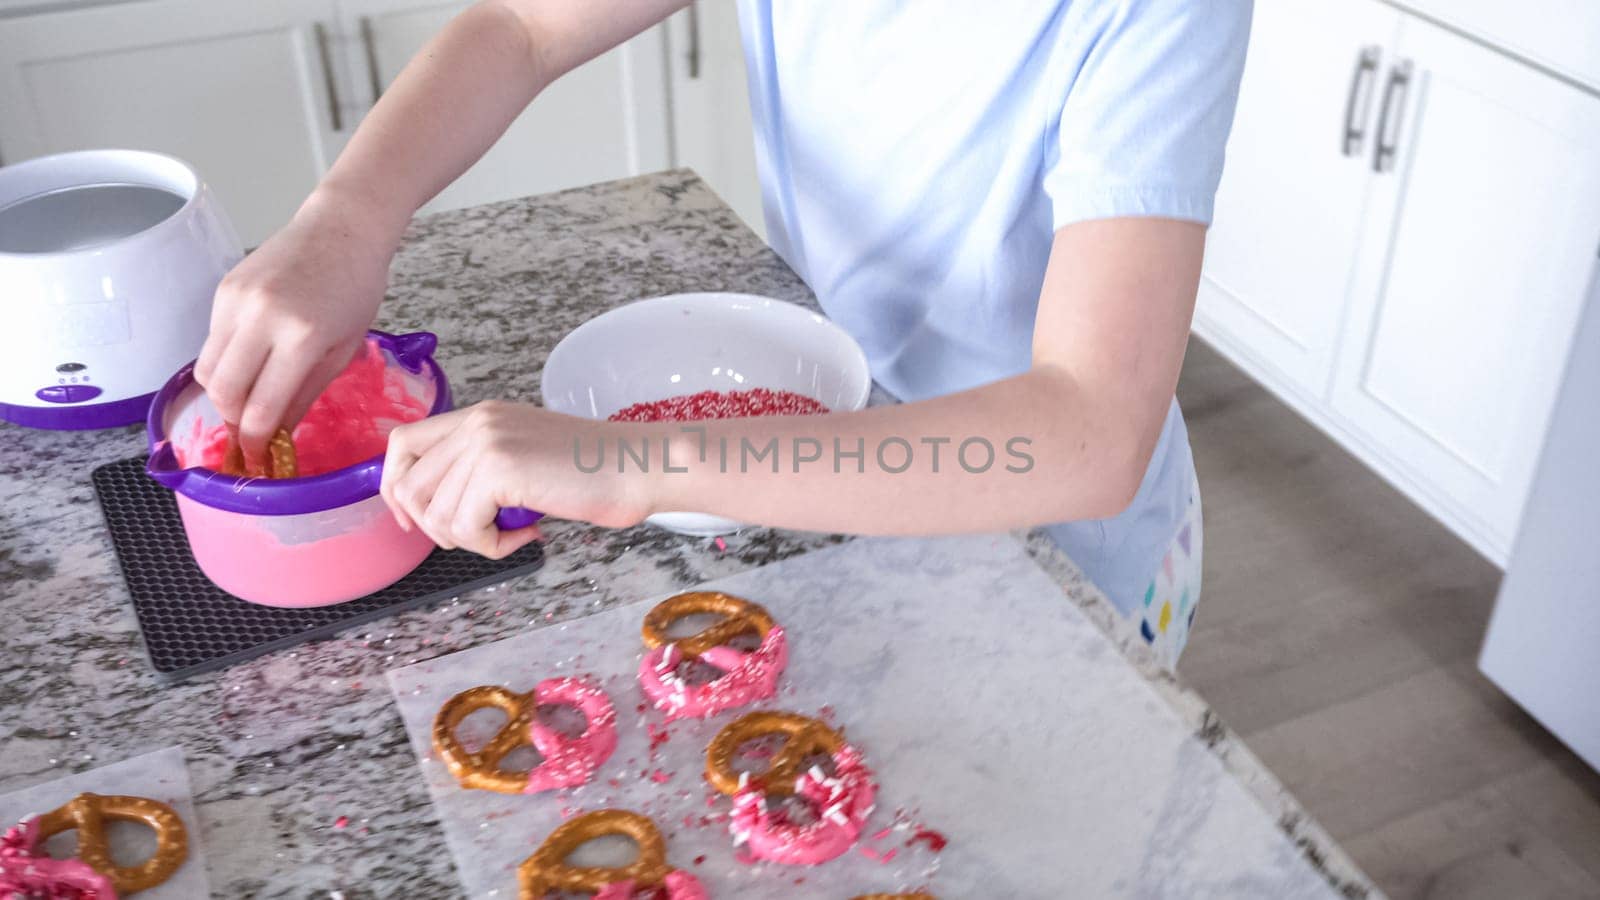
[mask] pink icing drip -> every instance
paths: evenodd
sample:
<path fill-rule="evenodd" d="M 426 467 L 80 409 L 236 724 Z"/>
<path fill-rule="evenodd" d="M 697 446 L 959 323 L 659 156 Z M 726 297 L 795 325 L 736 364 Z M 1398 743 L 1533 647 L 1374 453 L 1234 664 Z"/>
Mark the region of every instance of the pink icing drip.
<path fill-rule="evenodd" d="M 666 644 L 645 654 L 640 665 L 639 678 L 643 691 L 656 707 L 666 713 L 669 720 L 685 717 L 705 717 L 770 697 L 775 693 L 778 678 L 787 664 L 787 642 L 781 626 L 773 626 L 754 652 L 747 653 L 728 646 L 712 647 L 700 655 L 699 660 L 725 672 L 721 676 L 701 685 L 688 685 L 675 671 L 676 644 Z"/>
<path fill-rule="evenodd" d="M 752 857 L 790 865 L 813 865 L 833 859 L 845 853 L 856 841 L 873 809 L 876 787 L 872 774 L 864 765 L 858 751 L 847 745 L 834 756 L 836 772 L 833 777 L 818 778 L 810 772 L 801 775 L 796 782 L 796 794 L 811 804 L 817 814 L 816 820 L 800 826 L 789 822 L 782 815 L 769 812 L 765 795 L 755 785 L 735 795 L 729 830 L 738 842 L 747 841 Z"/>
<path fill-rule="evenodd" d="M 116 900 L 116 894 L 109 879 L 78 859 L 55 860 L 44 853 L 39 837 L 39 819 L 35 817 L 26 820 L 8 830 L 0 840 L 0 897 L 18 897 L 39 900 Z"/>
<path fill-rule="evenodd" d="M 530 741 L 544 759 L 530 771 L 525 793 L 536 793 L 556 788 L 576 786 L 590 781 L 601 764 L 611 756 L 618 743 L 615 708 L 603 690 L 591 681 L 577 678 L 558 678 L 541 681 L 535 688 L 535 697 L 540 704 L 558 704 L 576 707 L 587 719 L 583 733 L 577 737 L 570 737 L 536 721 L 530 727 Z"/>
<path fill-rule="evenodd" d="M 326 473 L 386 453 L 388 433 L 399 425 L 425 418 L 429 408 L 407 390 L 407 376 L 400 370 L 390 367 L 375 341 L 368 340 L 364 350 L 330 384 L 293 431 L 298 473 L 302 477 Z M 221 470 L 230 439 L 225 424 L 219 424 L 209 429 L 197 418 L 183 447 L 174 446 L 182 465 Z"/>
<path fill-rule="evenodd" d="M 666 900 L 708 900 L 708 895 L 701 883 L 691 874 L 681 871 L 673 871 L 667 875 L 663 882 Z M 609 884 L 601 888 L 594 896 L 593 900 L 633 900 L 635 896 L 635 883 L 631 881 L 622 881 Z M 645 896 L 659 896 L 659 892 Z"/>

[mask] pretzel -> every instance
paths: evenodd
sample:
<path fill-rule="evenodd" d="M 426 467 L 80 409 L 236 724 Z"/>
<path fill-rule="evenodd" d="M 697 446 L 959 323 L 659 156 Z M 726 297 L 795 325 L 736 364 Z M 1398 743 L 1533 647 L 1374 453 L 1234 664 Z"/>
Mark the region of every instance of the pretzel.
<path fill-rule="evenodd" d="M 794 782 L 807 758 L 820 754 L 832 756 L 845 746 L 843 736 L 821 721 L 788 712 L 759 711 L 750 713 L 725 726 L 709 744 L 706 756 L 706 778 L 716 790 L 730 797 L 754 783 L 767 794 L 785 795 L 794 793 Z M 757 778 L 733 770 L 733 760 L 740 747 L 748 742 L 772 735 L 784 735 L 784 744 L 774 753 L 767 771 Z"/>
<path fill-rule="evenodd" d="M 851 900 L 938 900 L 934 895 L 924 892 L 891 894 L 887 893 L 876 893 L 856 896 Z"/>
<path fill-rule="evenodd" d="M 762 606 L 722 592 L 696 591 L 671 596 L 646 614 L 641 630 L 648 651 L 640 663 L 639 676 L 641 687 L 657 708 L 664 710 L 670 718 L 685 716 L 703 717 L 769 697 L 776 691 L 777 678 L 786 665 L 788 652 L 785 633 Z M 687 616 L 706 613 L 722 615 L 718 622 L 691 636 L 676 639 L 666 636 L 671 624 Z M 721 675 L 705 684 L 689 685 L 676 669 L 685 659 L 697 659 L 722 671 Z M 761 641 L 755 651 L 747 653 L 728 644 L 740 636 L 757 636 Z"/>
<path fill-rule="evenodd" d="M 538 900 L 551 891 L 595 893 L 596 899 L 632 897 L 635 889 L 666 888 L 668 900 L 705 900 L 705 890 L 693 876 L 675 869 L 666 862 L 665 842 L 654 822 L 646 816 L 626 810 L 608 809 L 586 813 L 566 821 L 555 829 L 532 855 L 518 866 L 518 877 L 521 900 Z M 637 856 L 632 863 L 620 867 L 583 867 L 567 864 L 567 857 L 586 842 L 609 835 L 625 835 L 637 845 Z"/>
<path fill-rule="evenodd" d="M 876 786 L 858 751 L 845 742 L 843 735 L 819 720 L 791 713 L 766 711 L 749 713 L 725 727 L 712 739 L 706 754 L 706 779 L 717 791 L 735 798 L 728 828 L 737 845 L 748 842 L 752 856 L 785 864 L 816 864 L 840 856 L 854 844 L 873 809 Z M 774 734 L 785 738 L 761 775 L 734 771 L 733 760 L 742 744 Z M 814 820 L 798 825 L 783 812 L 769 809 L 768 798 L 797 796 L 815 808 Z M 829 776 L 816 766 L 805 767 L 808 758 L 821 754 L 831 758 L 835 774 Z"/>
<path fill-rule="evenodd" d="M 297 477 L 297 459 L 292 437 L 289 431 L 280 427 L 269 441 L 267 467 L 264 471 L 250 472 L 241 446 L 232 430 L 222 466 L 222 474 L 238 477 L 264 477 L 276 479 Z"/>
<path fill-rule="evenodd" d="M 513 794 L 525 794 L 586 783 L 616 749 L 615 709 L 604 691 L 595 683 L 575 677 L 542 680 L 532 691 L 520 694 L 498 686 L 478 686 L 453 696 L 441 708 L 434 721 L 433 745 L 454 777 L 463 787 Z M 509 717 L 487 744 L 476 752 L 468 752 L 455 734 L 462 721 L 475 711 L 496 707 Z M 559 704 L 577 707 L 588 719 L 583 733 L 574 739 L 536 720 L 539 704 Z M 511 752 L 531 745 L 544 759 L 526 773 L 503 770 L 500 765 Z"/>
<path fill-rule="evenodd" d="M 0 875 L 43 875 L 55 886 L 68 886 L 91 894 L 104 893 L 107 886 L 118 896 L 144 890 L 167 881 L 187 858 L 187 832 L 182 820 L 170 806 L 148 798 L 84 793 L 56 809 L 26 821 L 7 834 L 3 863 L 21 859 L 30 864 L 15 874 L 10 866 L 0 866 Z M 157 848 L 147 860 L 137 866 L 120 866 L 111 858 L 106 823 L 119 820 L 144 823 L 156 832 Z M 55 834 L 77 829 L 77 860 L 52 860 L 43 850 L 44 842 Z M 77 864 L 85 865 L 103 879 L 76 868 Z"/>
<path fill-rule="evenodd" d="M 654 649 L 668 643 L 675 644 L 685 656 L 697 657 L 714 646 L 727 645 L 733 638 L 752 633 L 764 638 L 776 624 L 768 611 L 759 605 L 735 596 L 716 591 L 694 591 L 677 594 L 656 605 L 645 617 L 642 630 L 643 639 L 647 647 Z M 691 636 L 674 639 L 667 637 L 666 632 L 673 622 L 691 615 L 704 613 L 720 614 L 725 617 L 715 624 Z"/>

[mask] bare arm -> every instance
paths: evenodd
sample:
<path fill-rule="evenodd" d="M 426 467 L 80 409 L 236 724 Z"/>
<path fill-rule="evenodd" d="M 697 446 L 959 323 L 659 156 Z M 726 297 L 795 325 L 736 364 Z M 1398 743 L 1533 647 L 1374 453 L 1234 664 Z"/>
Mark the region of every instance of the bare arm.
<path fill-rule="evenodd" d="M 395 240 L 415 211 L 475 163 L 540 92 L 560 76 L 652 26 L 686 4 L 687 0 L 482 0 L 459 15 L 409 62 L 360 126 L 312 199 L 330 196 L 360 205 Z"/>
<path fill-rule="evenodd" d="M 414 211 L 477 161 L 541 90 L 561 75 L 665 18 L 686 0 L 482 0 L 458 16 L 412 60 L 357 129 L 344 152 L 290 222 L 233 270 L 217 290 L 209 335 L 197 363 L 196 376 L 228 422 L 237 424 L 247 456 L 259 461 L 275 428 L 296 423 L 359 346 L 386 289 L 388 264 Z"/>

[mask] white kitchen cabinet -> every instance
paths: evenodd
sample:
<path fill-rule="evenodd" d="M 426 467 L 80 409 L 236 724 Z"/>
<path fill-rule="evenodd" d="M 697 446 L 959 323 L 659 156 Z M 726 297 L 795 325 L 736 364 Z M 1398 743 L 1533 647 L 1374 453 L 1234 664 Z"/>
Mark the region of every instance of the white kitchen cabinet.
<path fill-rule="evenodd" d="M 9 163 L 44 154 L 91 148 L 120 147 L 168 152 L 193 164 L 213 186 L 247 244 L 257 242 L 287 220 L 337 152 L 341 121 L 349 113 L 337 107 L 342 94 L 331 44 L 326 65 L 318 33 L 330 42 L 335 13 L 332 0 L 275 0 L 271 3 L 241 3 L 212 0 L 150 0 L 0 20 L 0 158 Z"/>
<path fill-rule="evenodd" d="M 668 62 L 672 88 L 672 111 L 676 164 L 693 168 L 722 199 L 757 233 L 765 237 L 765 225 L 755 153 L 747 74 L 738 18 L 738 4 L 729 0 L 698 0 L 667 20 Z"/>
<path fill-rule="evenodd" d="M 1368 2 L 1258 0 L 1249 58 L 1205 266 L 1194 329 L 1495 562 L 1504 564 L 1520 516 L 1600 240 L 1600 97 L 1430 22 Z M 1363 51 L 1377 63 L 1364 72 L 1357 60 Z M 1344 138 L 1351 129 L 1363 135 L 1358 149 Z"/>
<path fill-rule="evenodd" d="M 1425 22 L 1404 22 L 1384 91 L 1391 97 L 1393 168 L 1374 177 L 1369 216 L 1331 400 L 1334 411 L 1423 480 L 1493 547 L 1509 550 L 1600 245 L 1600 99 Z"/>
<path fill-rule="evenodd" d="M 425 207 L 424 212 L 451 209 L 568 188 L 662 169 L 671 165 L 667 82 L 662 29 L 652 29 L 567 74 L 543 92 L 480 160 Z M 468 4 L 390 0 L 338 0 L 342 36 L 362 104 L 368 107 L 420 49 Z"/>
<path fill-rule="evenodd" d="M 1219 185 L 1197 310 L 1198 328 L 1227 338 L 1284 382 L 1313 397 L 1325 394 L 1348 283 L 1363 227 L 1375 93 L 1400 16 L 1392 8 L 1367 0 L 1306 0 L 1302 3 L 1258 2 L 1224 177 Z"/>
<path fill-rule="evenodd" d="M 1600 4 L 1589 0 L 1397 0 L 1397 4 L 1416 11 L 1543 66 L 1600 89 Z"/>

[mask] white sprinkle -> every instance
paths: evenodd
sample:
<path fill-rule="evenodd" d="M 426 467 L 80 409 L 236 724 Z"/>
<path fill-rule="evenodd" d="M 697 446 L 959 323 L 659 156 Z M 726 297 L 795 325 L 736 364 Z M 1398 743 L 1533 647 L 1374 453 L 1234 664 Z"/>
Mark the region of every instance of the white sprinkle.
<path fill-rule="evenodd" d="M 814 765 L 807 771 L 811 778 L 819 783 L 824 783 L 826 780 L 824 773 L 820 769 L 820 767 Z"/>
<path fill-rule="evenodd" d="M 747 771 L 740 772 L 738 783 L 738 788 L 741 790 L 745 789 L 748 785 L 750 777 L 750 773 Z"/>

